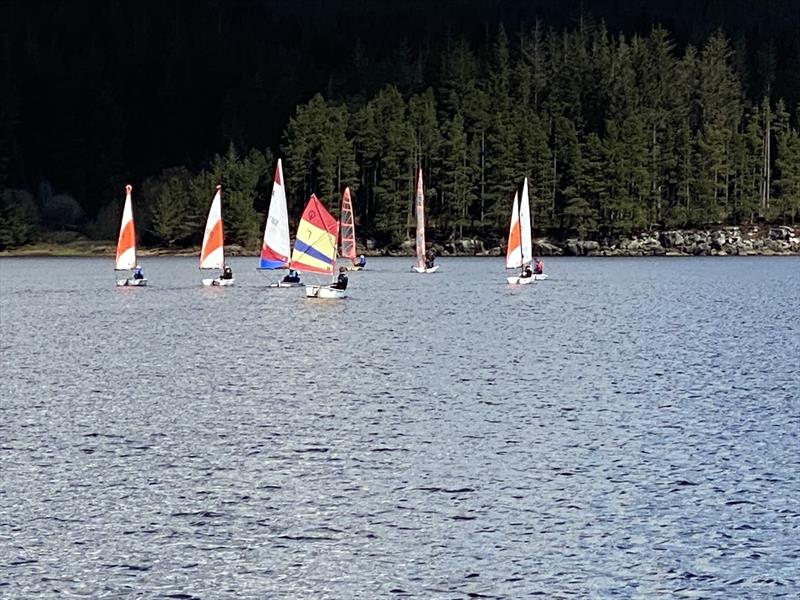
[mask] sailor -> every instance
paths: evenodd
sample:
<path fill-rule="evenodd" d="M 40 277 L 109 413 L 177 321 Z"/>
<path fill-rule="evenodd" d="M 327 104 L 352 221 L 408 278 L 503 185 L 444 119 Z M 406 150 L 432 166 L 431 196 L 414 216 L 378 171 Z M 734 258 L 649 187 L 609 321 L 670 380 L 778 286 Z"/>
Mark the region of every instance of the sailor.
<path fill-rule="evenodd" d="M 356 264 L 357 267 L 364 268 L 366 265 L 366 259 L 365 257 L 362 253 L 358 258 L 358 260 Z"/>
<path fill-rule="evenodd" d="M 290 269 L 287 275 L 281 280 L 285 283 L 300 283 L 300 278 L 298 273 L 295 269 Z"/>
<path fill-rule="evenodd" d="M 346 268 L 343 266 L 339 268 L 339 273 L 337 281 L 331 284 L 331 289 L 346 290 L 348 283 L 348 278 L 346 274 Z"/>
<path fill-rule="evenodd" d="M 220 275 L 220 279 L 227 279 L 225 280 L 233 279 L 233 275 L 231 267 L 229 265 L 225 265 L 222 274 Z"/>
<path fill-rule="evenodd" d="M 520 276 L 520 277 L 524 278 L 528 278 L 532 277 L 533 273 L 529 264 L 528 264 L 523 267 L 523 270 Z"/>
<path fill-rule="evenodd" d="M 434 267 L 435 255 L 434 251 L 432 249 L 427 251 L 425 264 L 426 268 L 426 269 L 430 269 Z"/>
<path fill-rule="evenodd" d="M 538 258 L 538 257 L 534 259 L 534 266 L 533 270 L 534 274 L 543 274 L 543 263 L 540 258 Z"/>
<path fill-rule="evenodd" d="M 134 269 L 133 272 L 133 279 L 140 280 L 140 279 L 144 279 L 144 277 L 141 266 L 137 264 Z"/>

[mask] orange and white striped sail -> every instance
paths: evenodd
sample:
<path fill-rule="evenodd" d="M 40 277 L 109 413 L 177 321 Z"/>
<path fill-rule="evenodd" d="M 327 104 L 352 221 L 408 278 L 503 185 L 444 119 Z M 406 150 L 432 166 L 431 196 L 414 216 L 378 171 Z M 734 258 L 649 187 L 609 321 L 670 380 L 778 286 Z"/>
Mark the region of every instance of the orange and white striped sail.
<path fill-rule="evenodd" d="M 341 256 L 351 261 L 354 265 L 356 261 L 356 246 L 354 218 L 351 197 L 350 188 L 346 187 L 343 194 L 341 206 L 340 223 L 341 251 Z"/>
<path fill-rule="evenodd" d="M 421 167 L 418 172 L 418 177 L 415 198 L 416 234 L 416 251 L 417 259 L 416 266 L 421 269 L 424 269 L 426 265 L 426 250 L 425 227 L 424 195 L 423 190 L 423 178 Z"/>
<path fill-rule="evenodd" d="M 200 269 L 222 269 L 224 265 L 224 252 L 223 248 L 224 242 L 221 209 L 221 186 L 217 184 L 216 193 L 212 201 L 206 225 L 202 246 L 200 260 Z"/>
<path fill-rule="evenodd" d="M 132 185 L 126 185 L 126 197 L 122 217 L 118 240 L 116 253 L 115 270 L 131 270 L 135 268 L 136 264 L 136 240 L 134 224 L 132 212 Z"/>
<path fill-rule="evenodd" d="M 518 193 L 515 191 L 513 202 L 512 216 L 511 221 L 508 238 L 506 261 L 506 268 L 520 268 L 522 264 L 521 231 L 520 229 L 519 210 Z"/>

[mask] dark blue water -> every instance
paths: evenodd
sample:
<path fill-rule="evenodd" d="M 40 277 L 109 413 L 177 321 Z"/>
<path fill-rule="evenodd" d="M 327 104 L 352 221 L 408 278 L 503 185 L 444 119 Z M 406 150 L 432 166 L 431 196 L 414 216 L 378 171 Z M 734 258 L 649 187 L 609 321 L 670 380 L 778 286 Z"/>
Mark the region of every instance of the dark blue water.
<path fill-rule="evenodd" d="M 111 259 L 0 259 L 0 347 L 3 353 L 0 413 L 0 597 L 163 598 L 658 598 L 798 598 L 800 589 L 800 264 L 799 258 L 547 259 L 550 280 L 514 290 L 505 285 L 501 259 L 442 259 L 435 275 L 410 274 L 411 259 L 370 259 L 368 272 L 351 274 L 348 300 L 328 303 L 303 299 L 301 290 L 268 290 L 252 259 L 233 259 L 236 288 L 202 288 L 195 258 L 143 259 L 149 289 L 115 288 Z"/>

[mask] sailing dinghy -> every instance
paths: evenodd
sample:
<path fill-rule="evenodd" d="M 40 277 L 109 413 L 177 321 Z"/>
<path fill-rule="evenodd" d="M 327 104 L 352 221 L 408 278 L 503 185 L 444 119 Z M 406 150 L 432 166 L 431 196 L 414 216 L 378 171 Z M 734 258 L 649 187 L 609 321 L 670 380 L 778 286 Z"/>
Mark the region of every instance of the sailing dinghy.
<path fill-rule="evenodd" d="M 425 229 L 425 218 L 422 169 L 419 168 L 415 200 L 416 232 L 415 240 L 417 260 L 415 265 L 411 268 L 418 273 L 434 273 L 439 269 L 439 265 L 429 266 L 428 259 L 426 252 Z"/>
<path fill-rule="evenodd" d="M 132 276 L 116 280 L 116 286 L 147 286 L 147 280 L 141 276 L 141 269 L 136 260 L 136 240 L 134 223 L 132 211 L 132 185 L 126 185 L 126 197 L 122 217 L 116 252 L 115 271 L 126 270 L 134 271 Z"/>
<path fill-rule="evenodd" d="M 316 196 L 312 194 L 308 201 L 301 218 L 298 228 L 290 264 L 290 268 L 302 272 L 332 275 L 331 285 L 306 285 L 306 297 L 325 299 L 340 299 L 346 296 L 345 290 L 332 287 L 335 277 L 334 268 L 336 264 L 336 251 L 339 223 L 325 208 Z"/>
<path fill-rule="evenodd" d="M 350 188 L 346 187 L 343 194 L 341 206 L 340 228 L 341 248 L 341 257 L 346 259 L 351 263 L 345 267 L 349 271 L 362 271 L 364 267 L 356 263 L 356 250 L 355 227 Z"/>
<path fill-rule="evenodd" d="M 216 185 L 216 192 L 212 201 L 207 220 L 202 246 L 200 260 L 200 269 L 217 269 L 221 271 L 225 268 L 224 255 L 224 240 L 221 210 L 221 185 Z M 235 283 L 233 277 L 223 278 L 221 273 L 217 277 L 201 279 L 204 286 L 231 286 Z"/>
<path fill-rule="evenodd" d="M 509 232 L 506 261 L 506 269 L 521 269 L 520 275 L 506 277 L 508 284 L 519 285 L 529 284 L 536 280 L 547 279 L 547 274 L 532 274 L 528 277 L 523 276 L 527 266 L 528 271 L 532 261 L 532 230 L 531 225 L 528 186 L 527 177 L 523 183 L 523 188 L 520 202 L 516 191 L 514 196 L 511 222 Z"/>
<path fill-rule="evenodd" d="M 282 160 L 278 159 L 274 177 L 274 181 L 264 234 L 258 269 L 262 271 L 283 270 L 288 268 L 291 250 L 290 241 L 286 195 L 283 181 Z M 268 287 L 278 288 L 299 287 L 303 285 L 298 279 L 297 281 L 281 281 L 272 284 Z"/>

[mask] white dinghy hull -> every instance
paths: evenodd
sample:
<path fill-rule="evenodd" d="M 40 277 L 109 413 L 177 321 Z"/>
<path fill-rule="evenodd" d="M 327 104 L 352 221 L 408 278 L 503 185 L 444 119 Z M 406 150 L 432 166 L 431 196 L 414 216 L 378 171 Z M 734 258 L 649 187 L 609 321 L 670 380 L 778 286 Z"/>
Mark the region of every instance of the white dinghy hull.
<path fill-rule="evenodd" d="M 305 284 L 298 282 L 284 282 L 279 282 L 273 283 L 268 286 L 270 288 L 291 288 L 304 287 Z"/>
<path fill-rule="evenodd" d="M 310 286 L 306 286 L 306 298 L 333 299 L 342 299 L 346 297 L 346 291 L 344 290 L 332 288 L 329 286 Z"/>
<path fill-rule="evenodd" d="M 523 285 L 532 283 L 535 281 L 539 281 L 547 279 L 547 274 L 537 274 L 530 277 L 511 276 L 506 278 L 508 283 L 514 285 Z"/>
<path fill-rule="evenodd" d="M 415 272 L 420 273 L 434 273 L 439 269 L 439 265 L 432 266 L 434 267 L 429 268 L 414 266 L 412 268 Z"/>
<path fill-rule="evenodd" d="M 206 278 L 205 277 L 202 281 L 203 286 L 218 286 L 222 287 L 233 286 L 235 279 Z"/>
<path fill-rule="evenodd" d="M 138 287 L 146 286 L 148 279 L 140 279 L 129 278 L 125 279 L 116 279 L 116 285 L 120 287 L 125 287 L 129 286 Z"/>

